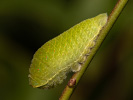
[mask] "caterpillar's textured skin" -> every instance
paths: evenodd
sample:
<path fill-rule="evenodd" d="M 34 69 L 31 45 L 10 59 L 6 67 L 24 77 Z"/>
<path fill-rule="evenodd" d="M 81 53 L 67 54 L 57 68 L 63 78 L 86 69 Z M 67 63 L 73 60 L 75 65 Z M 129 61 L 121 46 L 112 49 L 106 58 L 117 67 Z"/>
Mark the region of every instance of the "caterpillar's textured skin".
<path fill-rule="evenodd" d="M 63 82 L 63 81 L 66 77 L 66 73 L 70 71 L 71 71 L 75 72 L 80 70 L 81 64 L 82 62 L 83 64 L 86 59 L 87 55 L 91 52 L 91 48 L 93 48 L 95 44 L 95 40 L 96 40 L 102 27 L 106 24 L 107 20 L 107 14 L 105 13 L 103 14 L 101 14 L 93 18 L 85 20 L 66 31 L 58 36 L 47 42 L 40 48 L 38 49 L 34 55 L 29 71 L 30 71 L 29 79 L 30 83 L 33 87 L 48 88 L 54 87 L 54 86 Z"/>

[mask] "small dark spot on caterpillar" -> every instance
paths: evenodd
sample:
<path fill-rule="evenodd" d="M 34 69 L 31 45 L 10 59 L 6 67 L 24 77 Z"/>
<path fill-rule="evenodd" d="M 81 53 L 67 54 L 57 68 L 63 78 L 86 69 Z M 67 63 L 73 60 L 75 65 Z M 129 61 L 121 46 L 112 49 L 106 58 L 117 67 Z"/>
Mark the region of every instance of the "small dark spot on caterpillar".
<path fill-rule="evenodd" d="M 87 53 L 86 55 L 85 53 L 85 56 L 89 56 L 90 54 L 91 53 Z"/>
<path fill-rule="evenodd" d="M 78 64 L 82 65 L 84 63 L 82 62 L 78 62 Z"/>
<path fill-rule="evenodd" d="M 87 56 L 84 55 L 80 61 L 77 63 L 82 64 L 84 64 L 85 60 L 86 62 Z"/>
<path fill-rule="evenodd" d="M 93 48 L 95 47 L 90 47 L 90 52 Z"/>
<path fill-rule="evenodd" d="M 68 85 L 68 86 L 72 88 L 73 87 L 76 85 L 76 80 L 77 79 L 73 78 L 69 80 Z"/>

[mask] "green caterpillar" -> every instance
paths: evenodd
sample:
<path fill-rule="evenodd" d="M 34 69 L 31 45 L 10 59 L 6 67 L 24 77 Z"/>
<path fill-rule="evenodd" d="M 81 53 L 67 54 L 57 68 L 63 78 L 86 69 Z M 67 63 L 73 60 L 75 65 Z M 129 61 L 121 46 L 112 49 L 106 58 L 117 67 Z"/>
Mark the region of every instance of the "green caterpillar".
<path fill-rule="evenodd" d="M 91 49 L 94 47 L 100 31 L 105 24 L 107 23 L 107 19 L 108 17 L 106 13 L 103 13 L 93 18 L 85 20 L 69 29 L 58 36 L 47 42 L 40 48 L 38 49 L 34 55 L 29 71 L 30 72 L 29 77 L 30 86 L 31 84 L 35 89 L 36 87 L 43 88 L 50 88 L 56 86 L 57 84 L 61 84 L 66 77 L 66 73 L 71 72 L 69 71 L 75 72 L 79 71 L 86 59 L 89 55 L 91 53 Z"/>

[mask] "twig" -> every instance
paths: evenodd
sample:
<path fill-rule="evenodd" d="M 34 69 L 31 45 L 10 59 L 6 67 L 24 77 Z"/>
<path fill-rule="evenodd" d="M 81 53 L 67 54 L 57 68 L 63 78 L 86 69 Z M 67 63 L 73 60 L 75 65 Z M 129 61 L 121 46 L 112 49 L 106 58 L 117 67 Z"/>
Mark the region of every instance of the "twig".
<path fill-rule="evenodd" d="M 108 21 L 106 25 L 101 31 L 99 37 L 95 46 L 92 50 L 91 54 L 89 56 L 79 72 L 77 72 L 73 75 L 68 84 L 65 88 L 60 98 L 58 99 L 61 100 L 68 100 L 71 96 L 75 88 L 79 82 L 79 81 L 83 75 L 91 61 L 99 48 L 105 38 L 113 25 L 124 8 L 128 1 L 129 0 L 119 0 L 112 11 L 108 19 Z M 71 80 L 75 80 L 73 81 L 71 83 Z M 70 83 L 72 86 L 69 86 Z"/>

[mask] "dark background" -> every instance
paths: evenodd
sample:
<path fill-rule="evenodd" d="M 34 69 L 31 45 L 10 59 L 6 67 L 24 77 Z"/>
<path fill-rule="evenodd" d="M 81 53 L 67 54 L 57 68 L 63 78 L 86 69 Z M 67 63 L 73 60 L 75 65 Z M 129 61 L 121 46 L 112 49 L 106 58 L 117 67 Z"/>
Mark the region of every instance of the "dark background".
<path fill-rule="evenodd" d="M 109 16 L 111 11 L 116 4 L 117 0 L 0 0 L 0 100 L 57 100 L 60 96 L 63 89 L 67 83 L 68 79 L 62 84 L 53 89 L 47 90 L 36 89 L 32 88 L 29 84 L 28 76 L 30 63 L 33 55 L 36 50 L 47 41 L 53 38 L 71 27 L 76 24 L 85 19 L 93 17 L 101 13 L 107 12 Z M 133 94 L 133 46 L 133 1 L 130 0 L 122 13 L 113 27 L 99 50 L 90 65 L 88 69 L 82 78 L 79 84 L 71 98 L 71 100 L 132 100 Z"/>

